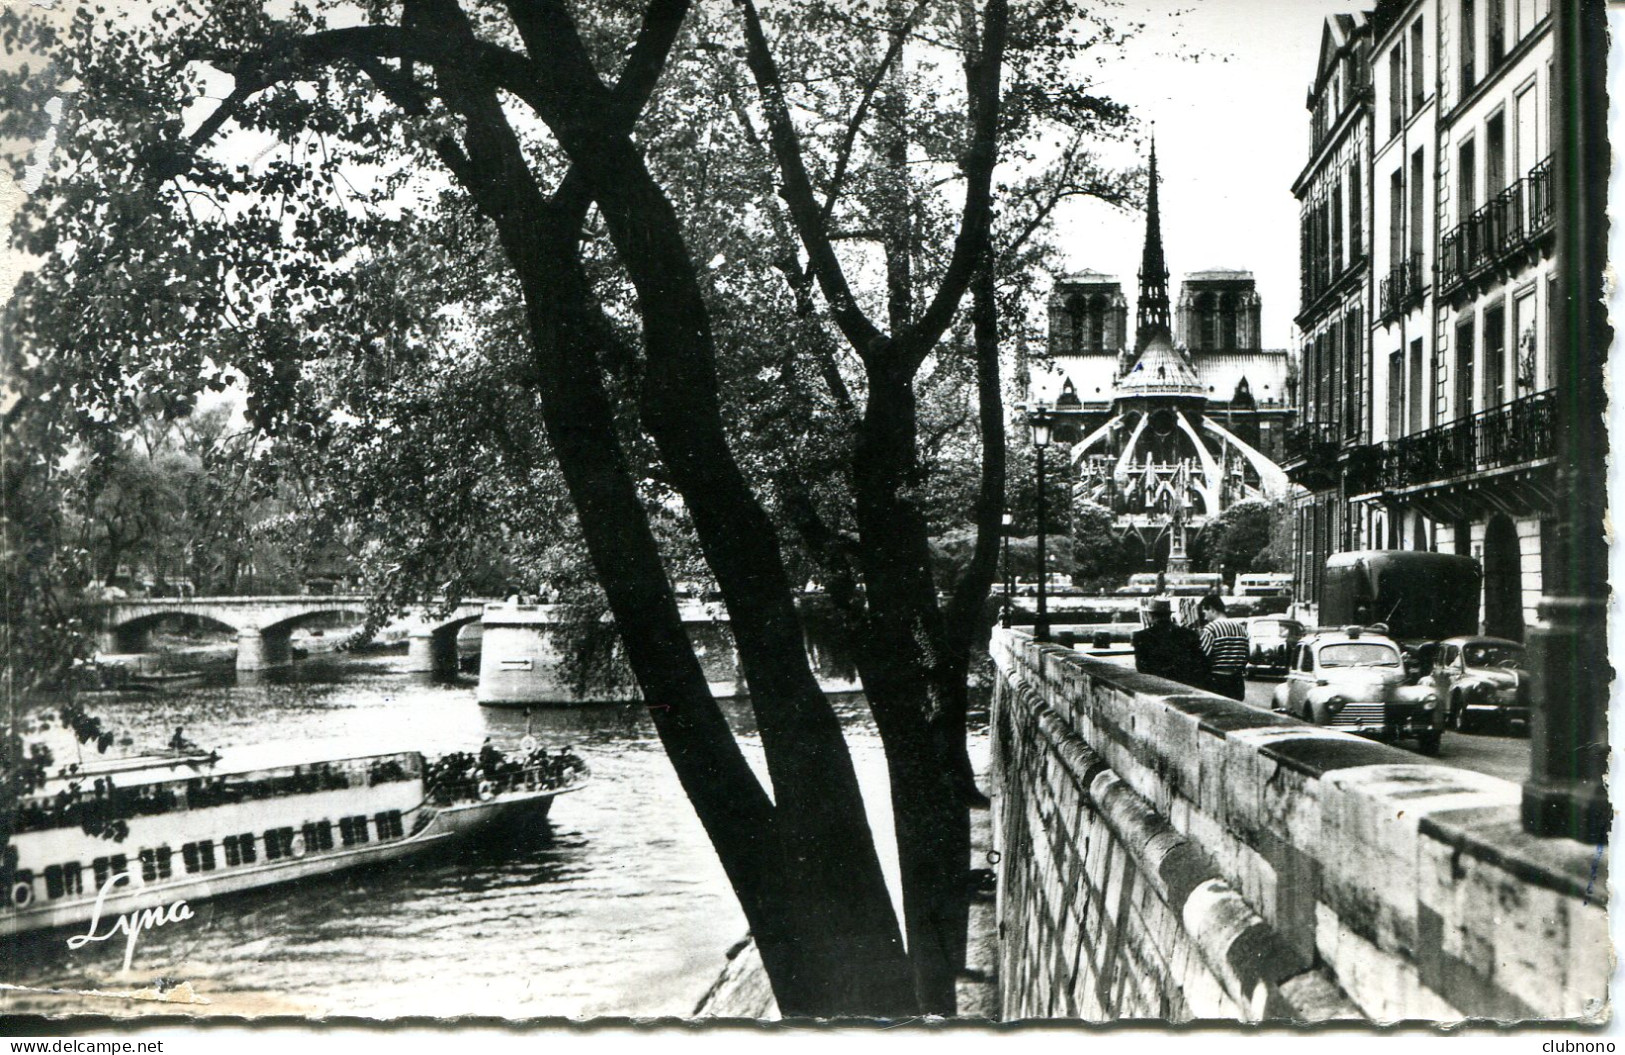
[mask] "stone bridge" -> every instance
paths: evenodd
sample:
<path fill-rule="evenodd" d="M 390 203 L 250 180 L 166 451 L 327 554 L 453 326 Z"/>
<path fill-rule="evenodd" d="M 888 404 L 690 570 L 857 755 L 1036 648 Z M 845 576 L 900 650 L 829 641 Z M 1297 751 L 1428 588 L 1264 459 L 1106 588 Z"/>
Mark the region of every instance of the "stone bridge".
<path fill-rule="evenodd" d="M 256 670 L 285 661 L 289 655 L 289 638 L 292 631 L 322 616 L 349 615 L 360 621 L 365 615 L 369 600 L 366 595 L 328 595 L 168 598 L 135 598 L 95 601 L 87 605 L 86 614 L 98 635 L 100 649 L 105 652 L 145 652 L 151 629 L 164 619 L 182 615 L 191 616 L 238 634 L 237 670 Z M 456 635 L 462 627 L 481 618 L 488 601 L 467 600 L 448 613 L 431 615 L 421 609 L 406 617 L 411 669 L 444 671 L 455 669 Z"/>
<path fill-rule="evenodd" d="M 994 632 L 993 781 L 1002 1010 L 1006 1021 L 1041 1018 L 1430 1021 L 1562 1019 L 1606 1022 L 1612 966 L 1605 848 L 1526 834 L 1520 824 L 1521 789 L 1510 782 L 1432 762 L 1421 756 L 1198 691 L 1006 630 Z"/>

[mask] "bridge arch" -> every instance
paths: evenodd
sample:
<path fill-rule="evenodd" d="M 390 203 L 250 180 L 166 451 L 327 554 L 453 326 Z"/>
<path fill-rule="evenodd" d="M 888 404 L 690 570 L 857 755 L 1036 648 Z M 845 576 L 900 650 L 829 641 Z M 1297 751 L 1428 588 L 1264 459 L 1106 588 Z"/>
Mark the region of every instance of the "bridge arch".
<path fill-rule="evenodd" d="M 240 632 L 240 627 L 222 619 L 217 614 L 174 609 L 137 613 L 121 621 L 108 621 L 100 628 L 98 648 L 103 653 L 136 653 L 150 650 L 150 633 L 160 624 L 169 620 L 184 618 L 192 619 L 225 632 L 235 634 Z"/>

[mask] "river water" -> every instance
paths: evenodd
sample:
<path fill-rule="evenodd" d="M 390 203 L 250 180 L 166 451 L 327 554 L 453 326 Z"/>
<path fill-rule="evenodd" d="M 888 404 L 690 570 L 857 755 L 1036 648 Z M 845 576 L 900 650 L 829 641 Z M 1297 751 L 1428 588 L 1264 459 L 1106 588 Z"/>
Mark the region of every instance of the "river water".
<path fill-rule="evenodd" d="M 9 985 L 79 991 L 187 983 L 211 1003 L 201 1013 L 379 1017 L 641 1017 L 690 1015 L 747 929 L 730 887 L 640 705 L 615 704 L 532 711 L 532 733 L 548 747 L 571 746 L 592 768 L 591 784 L 556 801 L 545 827 L 533 835 L 228 897 L 193 906 L 197 918 L 141 934 L 130 973 L 122 972 L 123 938 L 69 950 L 65 931 L 24 938 L 9 949 L 0 970 Z M 411 747 L 430 755 L 477 748 L 486 737 L 511 750 L 526 733 L 524 712 L 478 706 L 471 682 L 403 672 L 404 656 L 309 658 L 287 667 L 248 676 L 221 669 L 195 688 L 98 700 L 91 708 L 131 742 L 114 751 L 133 752 L 161 747 L 177 726 L 202 747 L 223 749 L 282 741 L 318 742 L 336 758 Z M 897 879 L 883 757 L 866 704 L 859 696 L 835 697 L 894 891 Z M 168 1008 L 72 996 L 42 997 L 10 990 L 0 1010 L 140 1014 Z M 723 706 L 757 772 L 766 774 L 748 703 L 724 700 Z"/>

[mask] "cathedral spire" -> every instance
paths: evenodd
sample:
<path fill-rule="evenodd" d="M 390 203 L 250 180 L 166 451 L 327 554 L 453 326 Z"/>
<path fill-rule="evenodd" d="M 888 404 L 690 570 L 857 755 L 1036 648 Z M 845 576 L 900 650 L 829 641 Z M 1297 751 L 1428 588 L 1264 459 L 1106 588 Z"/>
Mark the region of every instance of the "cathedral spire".
<path fill-rule="evenodd" d="M 1136 347 L 1143 347 L 1153 333 L 1159 328 L 1166 333 L 1170 331 L 1170 300 L 1168 290 L 1169 275 L 1163 251 L 1158 200 L 1158 179 L 1153 126 L 1149 163 L 1149 182 L 1145 241 L 1139 277 L 1140 289 L 1137 308 Z"/>

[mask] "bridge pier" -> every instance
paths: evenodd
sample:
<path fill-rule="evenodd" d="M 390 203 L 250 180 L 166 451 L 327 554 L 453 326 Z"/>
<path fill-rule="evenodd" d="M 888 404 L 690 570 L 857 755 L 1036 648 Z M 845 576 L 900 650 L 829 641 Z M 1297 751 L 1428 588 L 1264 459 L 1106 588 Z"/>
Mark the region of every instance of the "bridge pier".
<path fill-rule="evenodd" d="M 255 628 L 250 628 L 239 631 L 237 652 L 235 668 L 239 671 L 258 671 L 287 662 L 290 657 L 288 633 L 265 632 Z"/>
<path fill-rule="evenodd" d="M 413 628 L 408 632 L 407 671 L 440 674 L 456 673 L 458 669 L 457 639 L 461 625 L 445 629 Z"/>

